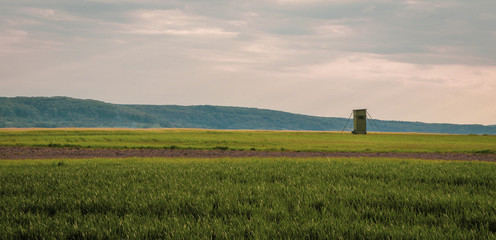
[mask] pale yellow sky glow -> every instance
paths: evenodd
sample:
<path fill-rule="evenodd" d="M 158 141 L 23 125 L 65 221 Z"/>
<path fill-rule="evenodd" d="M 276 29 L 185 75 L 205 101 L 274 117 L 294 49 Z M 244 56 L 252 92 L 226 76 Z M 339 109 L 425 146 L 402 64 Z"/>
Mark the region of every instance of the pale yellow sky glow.
<path fill-rule="evenodd" d="M 264 108 L 318 116 L 347 117 L 352 108 L 368 108 L 376 119 L 494 125 L 496 117 L 496 15 L 496 1 L 473 1 L 449 0 L 440 2 L 376 0 L 368 1 L 281 0 L 265 1 L 174 1 L 70 1 L 50 0 L 28 1 L 0 0 L 2 7 L 0 11 L 0 96 L 64 96 L 100 100 L 113 103 L 201 105 L 205 104 Z"/>

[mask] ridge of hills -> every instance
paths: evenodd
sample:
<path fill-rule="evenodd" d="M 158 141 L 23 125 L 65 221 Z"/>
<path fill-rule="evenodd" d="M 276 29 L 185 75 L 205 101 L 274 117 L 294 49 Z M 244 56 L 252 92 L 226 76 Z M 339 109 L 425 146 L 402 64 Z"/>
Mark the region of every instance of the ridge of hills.
<path fill-rule="evenodd" d="M 165 105 L 145 105 L 113 104 L 95 100 L 64 97 L 0 97 L 0 128 L 19 128 L 42 127 L 46 128 L 67 127 L 145 128 L 194 128 L 217 129 L 288 130 L 341 131 L 347 122 L 347 118 L 323 117 L 318 117 L 272 110 L 252 108 L 203 105 L 193 106 Z M 374 120 L 375 124 L 369 125 L 369 131 L 378 131 L 377 127 L 383 132 L 408 132 L 431 133 L 466 134 L 496 134 L 496 125 L 463 124 L 430 123 L 399 121 Z M 345 131 L 349 130 L 352 120 Z"/>

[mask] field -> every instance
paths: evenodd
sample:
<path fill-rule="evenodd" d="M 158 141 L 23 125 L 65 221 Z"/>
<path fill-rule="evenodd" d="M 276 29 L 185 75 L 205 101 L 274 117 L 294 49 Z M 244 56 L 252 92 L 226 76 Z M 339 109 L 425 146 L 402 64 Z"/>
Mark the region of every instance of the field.
<path fill-rule="evenodd" d="M 419 239 L 496 239 L 496 164 L 492 162 L 466 161 L 446 161 L 388 158 L 261 158 L 116 158 L 20 160 L 0 160 L 0 236 L 4 239 L 194 239 L 231 238 L 340 239 Z M 496 138 L 492 136 L 406 134 L 371 134 L 365 136 L 320 132 L 222 131 L 200 130 L 0 130 L 0 146 L 52 146 L 47 151 L 61 147 L 106 148 L 118 149 L 141 148 L 194 149 L 214 149 L 254 151 L 329 151 L 439 153 L 476 153 L 494 156 Z"/>
<path fill-rule="evenodd" d="M 5 130 L 0 130 L 0 146 L 37 146 L 99 148 L 134 148 L 216 149 L 274 151 L 305 151 L 328 152 L 441 152 L 496 153 L 496 135 L 448 135 L 434 134 L 380 133 L 357 136 L 349 133 L 323 132 L 271 131 L 230 131 L 208 130 L 173 129 L 131 130 L 127 129 L 115 130 L 87 129 L 29 130 Z"/>

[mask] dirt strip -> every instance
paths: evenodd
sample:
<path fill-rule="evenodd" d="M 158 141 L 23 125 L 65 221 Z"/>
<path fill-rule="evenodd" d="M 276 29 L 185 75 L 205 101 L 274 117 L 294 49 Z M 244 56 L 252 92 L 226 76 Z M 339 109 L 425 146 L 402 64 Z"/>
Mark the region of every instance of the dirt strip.
<path fill-rule="evenodd" d="M 94 149 L 72 148 L 22 147 L 10 147 L 0 146 L 0 159 L 45 159 L 68 158 L 116 158 L 139 157 L 195 158 L 252 157 L 278 157 L 299 158 L 322 157 L 371 157 L 394 158 L 408 158 L 421 159 L 444 160 L 481 161 L 485 161 L 496 162 L 496 154 L 480 154 L 458 153 L 378 153 L 356 152 L 293 152 L 289 151 L 279 152 L 260 151 L 200 150 L 185 150 L 155 149 Z"/>

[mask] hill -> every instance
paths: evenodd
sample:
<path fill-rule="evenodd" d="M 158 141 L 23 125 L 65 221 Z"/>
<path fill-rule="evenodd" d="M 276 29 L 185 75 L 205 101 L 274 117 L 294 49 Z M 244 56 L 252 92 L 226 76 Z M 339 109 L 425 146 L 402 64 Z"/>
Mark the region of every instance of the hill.
<path fill-rule="evenodd" d="M 206 105 L 198 106 L 156 105 L 134 105 L 112 104 L 94 100 L 86 100 L 63 97 L 16 97 L 12 98 L 0 97 L 0 127 L 46 127 L 50 128 L 61 127 L 118 127 L 141 128 L 196 128 L 219 129 L 251 129 L 274 130 L 310 130 L 341 131 L 348 120 L 344 118 L 322 117 L 317 117 L 271 110 L 252 108 L 213 106 Z M 487 126 L 481 125 L 435 124 L 418 122 L 388 121 L 376 120 L 375 122 L 382 132 L 413 132 L 467 134 L 496 134 L 496 125 Z M 370 131 L 378 131 L 375 127 L 369 125 Z"/>

